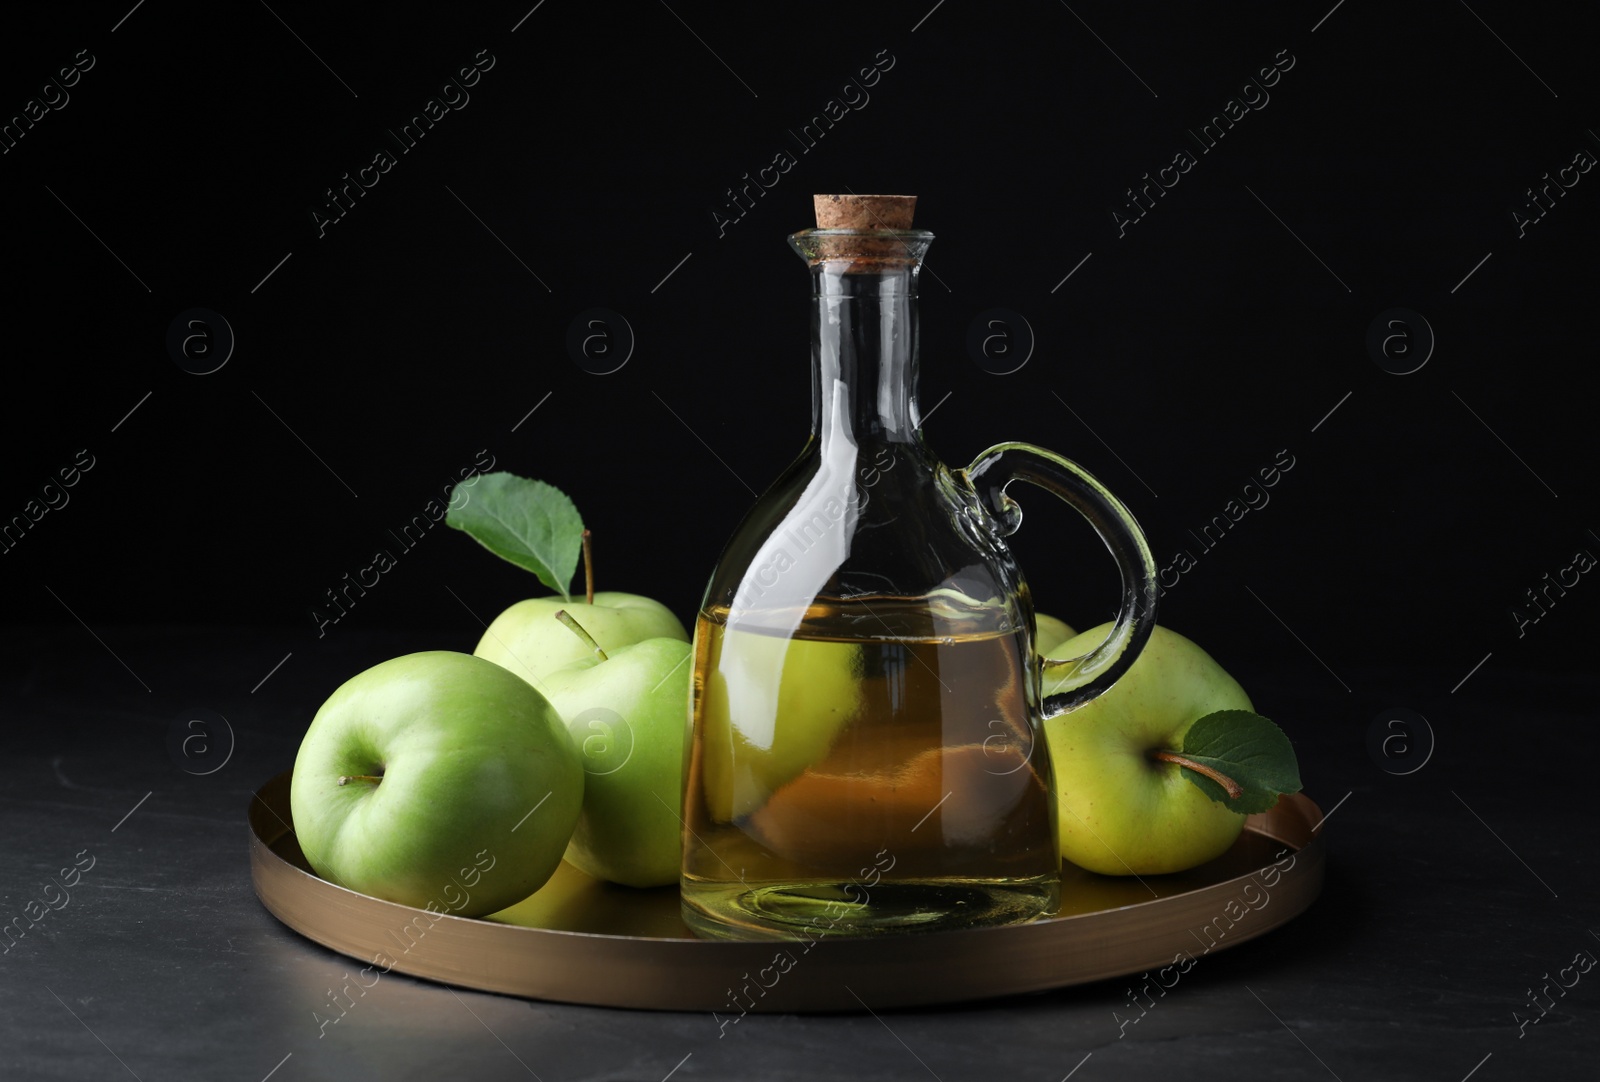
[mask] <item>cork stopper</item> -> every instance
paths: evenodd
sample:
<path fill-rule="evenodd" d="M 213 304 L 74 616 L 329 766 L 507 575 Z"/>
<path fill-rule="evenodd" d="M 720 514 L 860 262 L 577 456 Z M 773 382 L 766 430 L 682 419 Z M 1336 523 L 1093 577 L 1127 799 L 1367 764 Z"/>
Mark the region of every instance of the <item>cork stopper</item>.
<path fill-rule="evenodd" d="M 844 229 L 859 230 L 878 229 L 902 231 L 911 229 L 916 197 L 908 195 L 897 195 L 818 194 L 813 197 L 818 229 Z"/>
<path fill-rule="evenodd" d="M 882 273 L 917 266 L 932 239 L 932 234 L 912 227 L 916 196 L 905 195 L 818 194 L 813 196 L 817 227 L 791 235 L 790 244 L 811 266 L 826 265 L 840 273 Z"/>

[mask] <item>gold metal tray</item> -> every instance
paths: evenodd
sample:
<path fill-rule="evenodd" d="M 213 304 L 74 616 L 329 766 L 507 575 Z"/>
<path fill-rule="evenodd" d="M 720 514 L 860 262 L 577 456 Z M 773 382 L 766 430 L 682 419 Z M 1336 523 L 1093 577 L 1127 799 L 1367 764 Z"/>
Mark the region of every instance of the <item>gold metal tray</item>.
<path fill-rule="evenodd" d="M 1302 794 L 1284 798 L 1269 812 L 1250 817 L 1236 845 L 1221 858 L 1187 872 L 1139 879 L 1100 876 L 1066 865 L 1059 913 L 1026 925 L 936 933 L 787 942 L 727 942 L 696 939 L 681 920 L 676 887 L 638 890 L 597 882 L 563 862 L 551 880 L 530 898 L 485 919 L 441 915 L 352 892 L 313 875 L 290 828 L 289 772 L 267 781 L 250 803 L 252 877 L 257 895 L 272 915 L 310 939 L 359 960 L 374 974 L 394 970 L 459 986 L 547 1000 L 616 1007 L 720 1012 L 850 1011 L 956 1002 L 1044 990 L 1173 966 L 1185 972 L 1192 960 L 1261 935 L 1302 913 L 1320 893 L 1325 868 L 1319 808 Z"/>

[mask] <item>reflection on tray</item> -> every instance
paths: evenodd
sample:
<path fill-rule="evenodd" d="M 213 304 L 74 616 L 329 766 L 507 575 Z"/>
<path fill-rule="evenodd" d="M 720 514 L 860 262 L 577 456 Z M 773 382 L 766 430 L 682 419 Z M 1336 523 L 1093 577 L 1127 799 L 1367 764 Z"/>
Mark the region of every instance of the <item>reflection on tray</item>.
<path fill-rule="evenodd" d="M 485 919 L 503 924 L 568 932 L 663 939 L 695 939 L 681 919 L 678 890 L 671 886 L 640 890 L 597 881 L 563 861 L 551 879 L 533 896 Z M 1272 863 L 1286 851 L 1283 844 L 1255 830 L 1245 830 L 1227 853 L 1208 863 L 1183 872 L 1157 876 L 1117 877 L 1098 875 L 1069 864 L 1063 865 L 1061 904 L 1055 917 L 1069 917 L 1125 907 L 1181 894 L 1247 874 Z M 292 865 L 314 875 L 293 834 L 286 832 L 271 842 L 272 851 Z"/>
<path fill-rule="evenodd" d="M 1019 925 L 920 935 L 827 938 L 793 952 L 782 982 L 765 982 L 776 959 L 773 942 L 715 942 L 691 937 L 681 920 L 675 888 L 640 891 L 598 882 L 565 864 L 536 895 L 488 919 L 436 916 L 345 890 L 312 875 L 292 833 L 289 806 L 290 774 L 287 770 L 263 784 L 249 804 L 251 877 L 263 905 L 289 928 L 364 965 L 461 986 L 555 1002 L 656 1010 L 727 1011 L 731 987 L 740 989 L 739 1009 L 760 1012 L 852 1011 L 963 1002 L 1071 986 L 1158 969 L 1179 956 L 1235 947 L 1292 920 L 1315 901 L 1323 884 L 1322 811 L 1301 793 L 1284 799 L 1270 812 L 1250 816 L 1235 847 L 1218 860 L 1183 873 L 1142 879 L 1105 877 L 1067 868 L 1059 917 Z"/>

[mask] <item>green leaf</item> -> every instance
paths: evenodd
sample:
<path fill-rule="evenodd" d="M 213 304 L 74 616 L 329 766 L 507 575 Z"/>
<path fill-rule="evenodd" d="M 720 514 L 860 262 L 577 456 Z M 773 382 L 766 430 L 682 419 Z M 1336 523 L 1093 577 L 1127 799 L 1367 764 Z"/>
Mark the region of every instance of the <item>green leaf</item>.
<path fill-rule="evenodd" d="M 1234 780 L 1245 790 L 1239 798 L 1230 800 L 1225 789 L 1215 781 L 1187 767 L 1181 767 L 1186 778 L 1213 799 L 1241 813 L 1250 814 L 1269 810 L 1282 794 L 1298 792 L 1302 786 L 1294 751 L 1286 735 L 1272 721 L 1246 710 L 1220 710 L 1199 718 L 1187 731 L 1180 754 Z"/>
<path fill-rule="evenodd" d="M 571 602 L 569 587 L 581 553 L 583 523 L 575 506 L 567 496 L 554 486 L 501 471 L 482 475 L 455 487 L 446 521 L 451 526 L 466 532 L 491 552 L 535 574 L 542 583 Z"/>

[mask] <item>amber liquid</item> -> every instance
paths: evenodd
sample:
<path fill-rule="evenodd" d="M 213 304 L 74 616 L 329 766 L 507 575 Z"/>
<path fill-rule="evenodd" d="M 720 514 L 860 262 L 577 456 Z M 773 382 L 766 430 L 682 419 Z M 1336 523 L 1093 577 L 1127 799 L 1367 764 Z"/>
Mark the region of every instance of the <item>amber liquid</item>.
<path fill-rule="evenodd" d="M 688 778 L 682 898 L 685 921 L 698 933 L 721 938 L 764 938 L 936 930 L 1029 921 L 1056 910 L 1059 890 L 1056 814 L 1048 756 L 1037 725 L 1024 638 L 992 609 L 962 608 L 942 600 L 875 598 L 813 605 L 804 612 L 743 614 L 730 628 L 726 609 L 701 613 L 695 630 L 694 743 Z"/>

